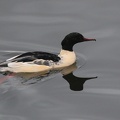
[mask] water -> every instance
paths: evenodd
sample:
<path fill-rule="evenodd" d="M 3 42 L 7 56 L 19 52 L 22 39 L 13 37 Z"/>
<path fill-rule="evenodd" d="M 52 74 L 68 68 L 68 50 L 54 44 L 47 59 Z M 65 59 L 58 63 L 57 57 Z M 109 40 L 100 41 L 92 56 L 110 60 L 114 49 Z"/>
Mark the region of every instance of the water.
<path fill-rule="evenodd" d="M 87 0 L 81 1 L 77 0 L 71 1 L 73 0 L 43 0 L 23 0 L 19 1 L 13 0 L 9 1 L 9 0 L 1 1 L 0 2 L 0 60 L 6 59 L 17 53 L 28 51 L 33 51 L 40 50 L 54 52 L 58 52 L 61 48 L 60 43 L 64 36 L 69 33 L 75 31 L 82 33 L 86 37 L 96 38 L 98 40 L 95 42 L 89 42 L 78 44 L 74 47 L 74 50 L 78 55 L 78 58 L 84 58 L 78 54 L 81 54 L 87 59 L 85 60 L 86 64 L 72 72 L 74 75 L 80 78 L 88 78 L 97 76 L 97 78 L 86 80 L 83 86 L 83 90 L 76 91 L 70 88 L 69 83 L 64 79 L 62 74 L 58 72 L 50 77 L 46 78 L 42 81 L 32 85 L 22 85 L 19 79 L 12 77 L 6 80 L 5 83 L 0 84 L 0 120 L 120 120 L 120 113 L 119 115 L 120 108 L 120 71 L 119 73 L 120 65 L 120 53 L 119 55 L 120 47 L 120 38 L 119 34 L 120 28 L 120 11 L 120 6 L 119 8 L 120 1 L 116 0 L 103 0 L 99 1 L 93 0 Z M 78 59 L 78 65 L 82 62 Z M 78 86 L 82 84 L 79 81 Z M 0 77 L 4 77 L 1 73 Z"/>

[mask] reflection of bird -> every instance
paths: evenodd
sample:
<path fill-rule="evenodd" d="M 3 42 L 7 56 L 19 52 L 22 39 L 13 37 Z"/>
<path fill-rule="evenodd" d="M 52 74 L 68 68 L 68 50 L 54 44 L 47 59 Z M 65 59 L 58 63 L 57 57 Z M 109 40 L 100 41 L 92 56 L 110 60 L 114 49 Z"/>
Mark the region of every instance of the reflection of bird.
<path fill-rule="evenodd" d="M 45 52 L 38 52 L 40 51 L 30 52 L 24 53 L 13 57 L 1 63 L 0 64 L 1 68 L 0 71 L 4 72 L 7 71 L 18 73 L 23 72 L 35 72 L 48 71 L 52 69 L 57 69 L 62 68 L 68 66 L 72 64 L 76 61 L 76 56 L 73 50 L 73 46 L 77 43 L 87 41 L 95 41 L 95 39 L 88 39 L 84 38 L 80 33 L 73 32 L 75 33 L 71 33 L 66 36 L 61 43 L 62 47 L 61 51 L 60 51 L 59 55 L 54 54 Z"/>
<path fill-rule="evenodd" d="M 63 74 L 63 78 L 69 83 L 70 87 L 71 90 L 75 91 L 79 91 L 83 90 L 83 84 L 88 80 L 98 78 L 96 77 L 87 77 L 85 78 L 81 77 L 77 77 L 74 75 L 73 74 L 73 70 L 74 72 L 77 68 L 76 63 L 74 63 L 74 64 L 68 67 L 64 68 L 61 72 Z"/>
<path fill-rule="evenodd" d="M 69 83 L 70 87 L 71 90 L 75 91 L 79 91 L 83 90 L 83 84 L 88 80 L 98 78 L 96 77 L 90 77 L 86 78 L 78 77 L 74 76 L 72 72 L 68 74 L 63 76 L 64 79 Z"/>

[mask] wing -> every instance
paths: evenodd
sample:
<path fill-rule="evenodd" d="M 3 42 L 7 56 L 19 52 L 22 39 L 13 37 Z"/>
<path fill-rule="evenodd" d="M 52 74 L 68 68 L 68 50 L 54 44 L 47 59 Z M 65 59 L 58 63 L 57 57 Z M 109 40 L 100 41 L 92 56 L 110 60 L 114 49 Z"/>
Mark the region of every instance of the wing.
<path fill-rule="evenodd" d="M 60 58 L 58 55 L 50 53 L 44 52 L 36 51 L 34 52 L 29 52 L 18 55 L 6 60 L 6 61 L 0 63 L 0 66 L 5 66 L 5 64 L 13 62 L 30 62 L 41 59 L 46 61 L 47 60 L 55 62 L 57 62 L 61 59 Z M 38 64 L 37 61 L 36 64 Z"/>
<path fill-rule="evenodd" d="M 24 60 L 19 61 L 22 62 L 27 62 L 33 60 L 38 59 L 51 60 L 54 62 L 58 62 L 60 60 L 60 56 L 59 58 L 58 55 L 50 53 L 44 52 L 36 51 L 34 52 L 30 52 L 24 53 L 16 57 L 15 59 L 23 58 Z M 27 59 L 28 60 L 24 61 L 25 59 L 26 57 Z"/>

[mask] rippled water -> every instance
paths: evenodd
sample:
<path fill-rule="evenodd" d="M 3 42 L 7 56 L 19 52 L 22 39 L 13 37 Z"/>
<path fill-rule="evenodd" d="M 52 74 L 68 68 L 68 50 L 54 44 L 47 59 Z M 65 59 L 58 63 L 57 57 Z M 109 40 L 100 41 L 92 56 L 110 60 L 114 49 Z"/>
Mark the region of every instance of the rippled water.
<path fill-rule="evenodd" d="M 19 1 L 13 0 L 6 0 L 4 1 L 0 1 L 0 61 L 4 60 L 17 54 L 22 52 L 29 51 L 36 51 L 36 50 L 53 52 L 58 53 L 61 48 L 60 43 L 64 36 L 69 33 L 75 31 L 82 33 L 86 37 L 96 38 L 98 40 L 95 42 L 89 42 L 78 44 L 74 47 L 76 53 L 78 58 L 77 63 L 73 68 L 79 67 L 77 69 L 73 69 L 73 74 L 71 73 L 64 76 L 62 72 L 51 73 L 51 75 L 43 78 L 39 81 L 35 82 L 36 78 L 31 80 L 36 83 L 27 85 L 22 83 L 20 78 L 16 76 L 8 76 L 7 79 L 4 75 L 0 74 L 0 80 L 3 81 L 0 85 L 0 120 L 120 120 L 120 113 L 119 115 L 120 108 L 120 71 L 119 73 L 120 65 L 120 53 L 119 55 L 120 47 L 120 37 L 119 33 L 120 29 L 120 6 L 119 8 L 120 0 L 103 0 L 99 1 L 93 0 L 87 0 L 81 1 L 77 0 L 71 1 L 73 0 L 43 0 L 23 0 Z M 21 80 L 24 81 L 25 77 Z"/>

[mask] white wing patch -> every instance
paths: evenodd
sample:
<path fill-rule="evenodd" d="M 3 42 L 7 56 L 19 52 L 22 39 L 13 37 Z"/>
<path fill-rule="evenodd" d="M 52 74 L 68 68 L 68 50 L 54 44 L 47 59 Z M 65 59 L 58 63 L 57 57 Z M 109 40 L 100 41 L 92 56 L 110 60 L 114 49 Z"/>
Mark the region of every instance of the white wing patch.
<path fill-rule="evenodd" d="M 10 61 L 21 55 L 22 54 L 15 56 L 6 60 L 6 61 Z"/>

